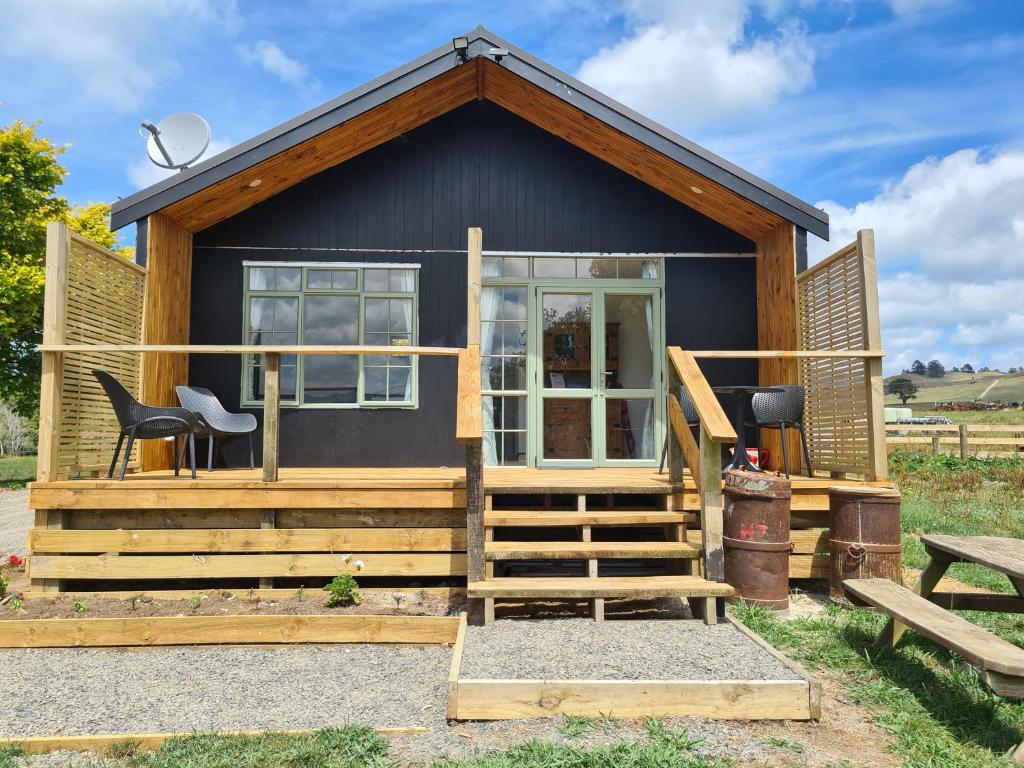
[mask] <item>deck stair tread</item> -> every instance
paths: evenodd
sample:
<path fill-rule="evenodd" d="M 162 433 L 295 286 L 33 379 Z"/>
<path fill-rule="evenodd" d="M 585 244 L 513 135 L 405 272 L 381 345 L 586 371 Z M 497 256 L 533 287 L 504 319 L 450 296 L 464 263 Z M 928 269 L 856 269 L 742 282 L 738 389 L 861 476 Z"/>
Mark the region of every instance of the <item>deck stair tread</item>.
<path fill-rule="evenodd" d="M 985 670 L 1012 676 L 1024 676 L 1024 650 L 986 630 L 887 579 L 847 579 L 843 584 L 849 598 L 876 608 L 935 642 L 953 651 L 971 663 Z"/>
<path fill-rule="evenodd" d="M 492 541 L 485 543 L 485 559 L 490 560 L 564 559 L 590 559 L 635 558 L 640 559 L 663 558 L 698 558 L 701 553 L 700 548 L 688 542 L 638 542 L 634 541 L 618 542 L 582 542 L 564 541 L 546 542 L 524 541 Z"/>
<path fill-rule="evenodd" d="M 728 597 L 734 594 L 734 589 L 727 584 L 708 581 L 697 576 L 673 575 L 667 576 L 578 577 L 505 577 L 469 583 L 467 593 L 471 597 L 522 598 L 639 598 L 674 597 Z"/>
<path fill-rule="evenodd" d="M 682 524 L 696 522 L 697 516 L 691 513 L 642 509 L 615 509 L 617 510 L 580 512 L 575 510 L 498 510 L 486 512 L 484 525 L 490 527 L 535 526 L 566 526 L 645 525 Z"/>

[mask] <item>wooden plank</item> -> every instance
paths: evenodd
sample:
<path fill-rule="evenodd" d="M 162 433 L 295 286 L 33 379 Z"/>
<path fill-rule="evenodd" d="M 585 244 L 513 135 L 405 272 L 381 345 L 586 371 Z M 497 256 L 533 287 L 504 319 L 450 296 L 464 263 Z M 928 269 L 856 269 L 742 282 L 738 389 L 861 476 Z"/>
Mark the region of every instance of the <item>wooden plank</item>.
<path fill-rule="evenodd" d="M 307 509 L 347 509 L 465 508 L 465 489 L 440 489 L 414 490 L 397 485 L 393 488 L 375 488 L 365 489 L 340 487 L 323 489 L 298 487 L 275 490 L 260 488 L 227 488 L 207 487 L 191 488 L 183 487 L 179 490 L 132 490 L 126 482 L 125 489 L 117 491 L 85 491 L 37 488 L 31 492 L 32 506 L 38 509 L 161 509 L 280 509 L 292 504 Z"/>
<path fill-rule="evenodd" d="M 455 641 L 459 621 L 456 617 L 357 615 L 223 615 L 126 618 L 29 619 L 0 622 L 0 648 L 159 646 L 221 644 L 362 643 L 388 643 L 445 644 Z"/>
<path fill-rule="evenodd" d="M 185 342 L 180 344 L 139 344 L 135 343 L 113 344 L 43 344 L 36 346 L 40 352 L 107 353 L 113 352 L 142 353 L 232 355 L 269 353 L 307 355 L 347 355 L 368 354 L 381 355 L 457 357 L 462 348 L 426 346 L 360 345 L 276 345 L 272 344 L 262 345 L 196 345 Z"/>
<path fill-rule="evenodd" d="M 467 573 L 469 581 L 482 581 L 486 576 L 486 564 L 484 556 L 485 531 L 483 522 L 486 503 L 486 493 L 483 478 L 484 469 L 483 460 L 482 441 L 470 441 L 465 444 L 467 491 L 466 489 Z M 470 604 L 471 619 L 475 625 L 482 619 L 482 606 L 478 604 Z"/>
<path fill-rule="evenodd" d="M 458 619 L 458 625 L 448 680 L 447 715 L 449 719 L 454 719 L 457 715 L 458 685 L 467 629 L 467 613 L 461 612 Z"/>
<path fill-rule="evenodd" d="M 957 615 L 947 611 L 905 588 L 886 579 L 850 579 L 843 582 L 848 596 L 877 608 L 920 634 L 953 651 L 978 667 L 1015 677 L 1024 677 L 1024 651 L 999 637 Z"/>
<path fill-rule="evenodd" d="M 997 594 L 979 593 L 941 592 L 932 592 L 927 596 L 929 601 L 947 610 L 959 610 L 986 611 L 1004 613 L 1024 613 L 1024 599 L 1016 596 Z"/>
<path fill-rule="evenodd" d="M 712 350 L 689 351 L 695 359 L 717 359 L 792 360 L 821 359 L 853 359 L 862 360 L 880 358 L 885 357 L 885 353 L 882 349 L 862 350 L 843 350 L 832 349 L 828 350 Z"/>
<path fill-rule="evenodd" d="M 466 555 L 459 553 L 412 553 L 392 554 L 351 552 L 347 562 L 338 554 L 307 554 L 273 555 L 259 554 L 187 556 L 177 555 L 88 556 L 76 555 L 61 556 L 39 555 L 32 558 L 32 577 L 66 579 L 156 579 L 294 577 L 329 577 L 345 572 L 364 577 L 397 575 L 408 576 L 457 576 L 466 574 Z M 361 560 L 365 566 L 359 570 L 354 564 Z"/>
<path fill-rule="evenodd" d="M 830 575 L 830 562 L 829 557 L 820 555 L 802 555 L 794 554 L 789 557 L 789 579 L 828 578 Z"/>
<path fill-rule="evenodd" d="M 478 227 L 469 227 L 467 234 L 467 346 L 480 346 L 480 316 L 481 294 L 482 257 L 483 248 L 482 237 L 482 229 Z"/>
<path fill-rule="evenodd" d="M 710 435 L 702 421 L 700 435 L 700 476 L 707 479 L 700 488 L 701 524 L 704 574 L 707 579 L 717 582 L 725 582 L 724 565 L 723 532 L 724 497 L 721 483 L 717 481 L 721 474 L 721 444 Z M 715 477 L 716 482 L 709 481 Z"/>
<path fill-rule="evenodd" d="M 251 601 L 288 599 L 297 597 L 298 588 L 246 589 L 154 589 L 91 591 L 69 591 L 56 595 L 50 593 L 31 591 L 21 593 L 24 600 L 47 600 L 52 601 L 59 598 L 66 598 L 86 600 L 111 599 L 150 598 L 156 600 L 187 600 L 198 595 L 213 594 L 220 596 L 226 595 Z M 397 587 L 393 588 L 361 587 L 360 592 L 364 595 L 404 595 L 406 599 L 416 599 L 420 594 L 445 599 L 452 599 L 465 596 L 465 587 Z M 317 588 L 305 588 L 306 598 L 316 601 L 322 595 Z"/>
<path fill-rule="evenodd" d="M 465 530 L 458 528 L 373 528 L 225 529 L 161 530 L 52 530 L 34 529 L 29 531 L 29 548 L 32 553 L 164 553 L 271 552 L 409 552 L 465 550 Z"/>
<path fill-rule="evenodd" d="M 609 598 L 622 597 L 645 598 L 682 596 L 705 597 L 728 597 L 734 594 L 734 589 L 725 583 L 711 582 L 695 576 L 673 575 L 674 576 L 588 577 L 502 577 L 488 581 L 470 582 L 467 591 L 471 596 L 572 598 L 604 597 Z"/>
<path fill-rule="evenodd" d="M 718 401 L 691 354 L 678 347 L 667 347 L 668 360 L 674 367 L 693 404 L 701 422 L 702 428 L 706 430 L 711 438 L 719 442 L 735 443 L 737 438 L 735 431 L 722 409 Z"/>
<path fill-rule="evenodd" d="M 281 355 L 277 353 L 265 353 L 263 357 L 264 365 L 264 373 L 263 432 L 262 479 L 265 482 L 276 482 L 278 478 L 280 418 L 280 377 Z"/>
<path fill-rule="evenodd" d="M 819 720 L 821 716 L 821 687 L 816 678 L 812 675 L 801 665 L 778 650 L 757 633 L 747 627 L 741 622 L 727 616 L 725 620 L 739 632 L 744 635 L 772 656 L 781 664 L 808 683 L 808 689 L 809 719 Z"/>
<path fill-rule="evenodd" d="M 60 425 L 62 413 L 63 357 L 61 353 L 49 352 L 42 355 L 42 372 L 40 398 L 39 433 L 37 452 L 37 480 L 44 482 L 57 479 L 61 476 L 60 461 Z M 43 342 L 53 344 L 64 343 L 66 322 L 65 301 L 67 291 L 68 269 L 69 231 L 66 224 L 58 222 L 49 222 L 46 231 L 46 255 L 43 322 Z"/>
<path fill-rule="evenodd" d="M 193 737 L 194 732 L 174 733 L 133 733 L 14 737 L 0 737 L 0 747 L 17 747 L 25 754 L 42 754 L 58 751 L 90 752 L 105 755 L 111 747 L 131 744 L 136 751 L 155 751 L 171 739 Z M 313 729 L 284 729 L 261 731 L 236 731 L 226 732 L 221 735 L 250 737 L 254 738 L 269 734 L 278 734 L 292 736 L 308 736 L 317 732 Z M 382 735 L 407 735 L 427 733 L 431 730 L 423 726 L 381 727 L 373 729 Z"/>
<path fill-rule="evenodd" d="M 149 216 L 147 226 L 147 271 L 141 341 L 146 344 L 188 344 L 189 337 L 192 255 L 192 233 L 161 212 Z M 188 355 L 177 354 L 145 353 L 141 361 L 141 401 L 149 405 L 162 406 L 179 406 L 173 387 L 188 383 Z M 172 468 L 175 460 L 173 444 L 163 440 L 144 440 L 140 449 L 142 469 Z"/>
<path fill-rule="evenodd" d="M 569 527 L 585 525 L 596 526 L 655 525 L 676 524 L 684 524 L 696 522 L 699 518 L 694 514 L 674 511 L 640 510 L 615 510 L 607 511 L 587 511 L 582 513 L 574 511 L 524 510 L 497 510 L 487 513 L 484 524 L 489 527 L 550 527 L 565 526 Z"/>
<path fill-rule="evenodd" d="M 1024 540 L 1005 537 L 979 536 L 957 536 L 941 534 L 928 534 L 921 537 L 921 541 L 930 555 L 976 563 L 1004 574 L 1011 578 L 1024 579 Z"/>
<path fill-rule="evenodd" d="M 884 400 L 884 378 L 881 358 L 873 358 L 866 361 L 866 386 L 868 449 L 868 478 L 875 480 L 887 479 L 888 474 L 888 459 L 885 437 Z M 881 350 L 881 339 L 874 231 L 869 228 L 857 232 L 857 245 L 861 263 L 861 293 L 863 304 L 863 323 L 867 349 Z"/>
<path fill-rule="evenodd" d="M 471 441 L 481 441 L 483 436 L 481 391 L 480 382 L 480 350 L 478 345 L 474 344 L 459 352 L 458 361 L 458 382 L 456 408 L 456 441 L 463 444 Z"/>
<path fill-rule="evenodd" d="M 517 719 L 571 715 L 597 717 L 607 713 L 619 718 L 694 716 L 722 719 L 810 719 L 808 684 L 805 680 L 772 681 L 672 680 L 621 681 L 617 680 L 463 680 L 458 683 L 457 719 L 478 720 Z"/>
<path fill-rule="evenodd" d="M 830 552 L 830 529 L 790 530 L 790 539 L 793 544 L 793 554 L 826 554 Z"/>
<path fill-rule="evenodd" d="M 486 560 L 573 559 L 606 559 L 621 558 L 634 559 L 695 558 L 700 556 L 701 550 L 692 544 L 685 542 L 638 542 L 634 541 L 618 542 L 574 542 L 570 541 L 538 542 L 501 541 L 484 543 Z"/>

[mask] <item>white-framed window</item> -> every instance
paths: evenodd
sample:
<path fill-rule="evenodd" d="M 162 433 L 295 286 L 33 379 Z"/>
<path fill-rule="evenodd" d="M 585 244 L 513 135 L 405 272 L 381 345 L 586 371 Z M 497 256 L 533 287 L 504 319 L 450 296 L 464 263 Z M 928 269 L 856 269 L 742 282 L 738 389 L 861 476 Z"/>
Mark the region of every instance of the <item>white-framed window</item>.
<path fill-rule="evenodd" d="M 342 345 L 415 346 L 417 337 L 418 264 L 385 264 L 333 262 L 244 262 L 244 331 L 246 343 L 256 345 Z M 319 408 L 414 407 L 417 401 L 417 365 L 413 355 L 281 355 L 281 404 Z M 242 405 L 257 406 L 263 402 L 264 376 L 262 355 L 246 355 L 242 380 Z"/>

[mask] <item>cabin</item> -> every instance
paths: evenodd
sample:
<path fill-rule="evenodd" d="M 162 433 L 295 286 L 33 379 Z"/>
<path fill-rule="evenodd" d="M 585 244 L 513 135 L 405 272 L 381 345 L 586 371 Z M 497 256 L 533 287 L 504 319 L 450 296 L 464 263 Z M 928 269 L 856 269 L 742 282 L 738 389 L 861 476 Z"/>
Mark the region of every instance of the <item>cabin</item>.
<path fill-rule="evenodd" d="M 38 480 L 32 486 L 32 590 L 54 592 L 219 588 L 273 591 L 321 585 L 358 560 L 360 585 L 465 593 L 487 620 L 508 600 L 578 600 L 599 619 L 611 598 L 687 597 L 707 622 L 730 591 L 723 572 L 721 467 L 736 445 L 762 445 L 765 468 L 779 470 L 787 448 L 793 476 L 791 578 L 820 578 L 828 574 L 828 487 L 887 485 L 874 245 L 870 229 L 808 270 L 807 237 L 829 238 L 828 215 L 607 97 L 480 27 L 459 44 L 446 44 L 336 99 L 115 203 L 112 227 L 137 226 L 137 260 L 130 264 L 55 223 L 49 228 Z M 245 439 L 220 439 L 211 472 L 201 445 L 198 476 L 175 475 L 176 444 L 153 439 L 135 444 L 124 481 L 106 476 L 119 426 L 91 371 L 109 370 L 145 404 L 177 406 L 176 385 L 207 386 L 230 411 L 253 413 L 259 423 L 252 469 Z M 734 422 L 733 400 L 715 386 L 802 384 L 809 468 L 796 437 Z M 695 435 L 679 407 L 684 390 L 699 417 Z"/>

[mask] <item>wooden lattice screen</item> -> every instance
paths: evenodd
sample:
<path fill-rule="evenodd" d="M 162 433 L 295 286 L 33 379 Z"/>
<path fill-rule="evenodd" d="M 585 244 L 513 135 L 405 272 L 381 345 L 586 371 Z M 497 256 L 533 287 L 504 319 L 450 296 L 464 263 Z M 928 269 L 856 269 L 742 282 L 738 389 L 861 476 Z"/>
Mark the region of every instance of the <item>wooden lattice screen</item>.
<path fill-rule="evenodd" d="M 146 270 L 122 257 L 69 230 L 64 224 L 54 223 L 48 227 L 44 329 L 44 344 L 141 344 L 142 322 Z M 57 479 L 77 472 L 107 469 L 120 430 L 109 401 L 91 371 L 98 368 L 111 372 L 138 398 L 140 381 L 140 360 L 135 353 L 104 352 L 95 354 L 75 353 L 44 353 L 40 435 L 39 479 Z M 138 466 L 135 450 L 129 466 Z"/>
<path fill-rule="evenodd" d="M 805 417 L 812 465 L 817 470 L 865 475 L 870 479 L 885 478 L 884 430 L 882 422 L 881 361 L 877 358 L 810 358 L 801 361 L 800 374 L 806 393 Z M 854 242 L 797 276 L 797 295 L 800 348 L 804 350 L 879 350 L 881 346 L 878 321 L 877 281 L 872 231 L 862 230 Z"/>

